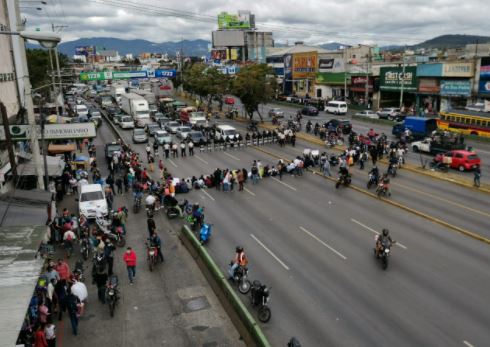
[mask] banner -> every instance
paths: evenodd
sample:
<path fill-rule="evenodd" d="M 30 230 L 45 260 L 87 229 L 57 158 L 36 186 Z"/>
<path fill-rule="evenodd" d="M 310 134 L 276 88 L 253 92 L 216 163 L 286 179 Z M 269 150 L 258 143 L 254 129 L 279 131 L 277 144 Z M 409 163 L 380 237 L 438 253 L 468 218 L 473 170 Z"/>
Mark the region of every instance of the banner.
<path fill-rule="evenodd" d="M 80 81 L 96 81 L 107 80 L 112 79 L 112 72 L 108 71 L 109 72 L 84 72 L 80 73 Z"/>
<path fill-rule="evenodd" d="M 490 57 L 483 57 L 482 59 L 481 57 L 480 76 L 480 80 L 490 80 Z"/>
<path fill-rule="evenodd" d="M 442 75 L 444 77 L 472 77 L 474 76 L 473 63 L 445 63 L 443 64 Z"/>
<path fill-rule="evenodd" d="M 175 69 L 171 69 L 165 70 L 158 69 L 156 70 L 155 71 L 155 77 L 159 78 L 170 77 L 175 77 L 176 75 L 176 71 Z"/>
<path fill-rule="evenodd" d="M 440 95 L 453 96 L 471 96 L 471 84 L 470 80 L 440 80 Z"/>
<path fill-rule="evenodd" d="M 75 139 L 79 139 L 92 138 L 96 137 L 95 123 L 90 122 L 85 123 L 61 124 L 46 124 L 44 133 L 46 140 Z M 30 138 L 32 129 L 37 131 L 39 141 L 41 138 L 41 127 L 38 125 L 34 126 L 30 125 L 10 125 L 10 131 L 12 140 L 17 141 L 26 140 Z M 4 128 L 0 126 L 0 141 L 5 141 L 6 138 Z"/>
<path fill-rule="evenodd" d="M 226 12 L 223 12 L 218 15 L 218 29 L 251 29 L 250 19 L 250 15 L 248 14 L 234 15 L 236 14 L 230 14 Z"/>
<path fill-rule="evenodd" d="M 405 72 L 403 75 L 403 67 L 381 67 L 380 72 L 380 91 L 401 91 L 402 84 L 405 92 L 413 92 L 417 90 L 417 68 L 413 66 L 407 66 L 405 68 Z"/>
<path fill-rule="evenodd" d="M 490 95 L 490 80 L 480 80 L 479 83 L 479 94 Z"/>
<path fill-rule="evenodd" d="M 226 50 L 212 50 L 211 53 L 211 59 L 214 60 L 226 60 L 227 56 L 227 54 Z"/>
<path fill-rule="evenodd" d="M 112 79 L 121 79 L 140 78 L 146 78 L 147 76 L 147 72 L 145 71 L 137 71 L 119 72 L 115 71 L 113 72 L 112 73 Z"/>
<path fill-rule="evenodd" d="M 292 73 L 292 79 L 302 79 L 310 77 L 313 78 L 315 77 L 317 70 L 317 52 L 308 52 L 304 53 L 297 53 L 293 54 Z"/>

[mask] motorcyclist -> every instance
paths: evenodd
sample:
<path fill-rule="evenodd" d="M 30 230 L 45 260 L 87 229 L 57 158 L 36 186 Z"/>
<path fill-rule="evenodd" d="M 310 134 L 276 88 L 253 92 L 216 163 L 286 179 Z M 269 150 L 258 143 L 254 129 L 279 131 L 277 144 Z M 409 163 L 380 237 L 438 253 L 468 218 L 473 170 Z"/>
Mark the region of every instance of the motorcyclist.
<path fill-rule="evenodd" d="M 390 179 L 388 175 L 388 173 L 384 173 L 382 177 L 381 178 L 381 188 L 386 190 L 386 192 L 389 196 L 391 195 L 390 184 Z"/>
<path fill-rule="evenodd" d="M 181 217 L 183 217 L 183 212 L 181 208 L 178 203 L 177 199 L 174 197 L 170 195 L 166 195 L 163 200 L 164 206 L 174 208 L 177 210 L 178 210 L 180 218 Z"/>
<path fill-rule="evenodd" d="M 312 128 L 312 124 L 310 120 L 308 120 L 308 122 L 306 124 L 306 132 L 309 133 L 310 133 Z"/>
<path fill-rule="evenodd" d="M 133 192 L 134 201 L 135 203 L 139 199 L 140 201 L 143 195 L 143 190 L 141 185 L 139 184 L 135 184 Z"/>
<path fill-rule="evenodd" d="M 378 236 L 376 240 L 376 244 L 375 248 L 376 252 L 376 256 L 379 257 L 380 253 L 383 249 L 383 244 L 388 241 L 390 246 L 395 243 L 397 242 L 393 240 L 392 239 L 388 229 L 384 228 L 380 234 Z"/>
<path fill-rule="evenodd" d="M 377 185 L 379 181 L 379 170 L 376 165 L 369 171 L 369 175 L 372 175 L 374 179 L 374 183 Z"/>
<path fill-rule="evenodd" d="M 198 205 L 200 204 L 197 203 L 193 205 L 192 210 L 192 216 L 196 219 L 199 224 L 202 224 L 203 214 L 203 208 Z"/>
<path fill-rule="evenodd" d="M 162 249 L 162 242 L 160 238 L 154 230 L 151 236 L 148 240 L 149 242 L 149 246 L 157 248 L 158 258 L 162 262 L 164 262 L 164 259 Z"/>
<path fill-rule="evenodd" d="M 243 247 L 237 245 L 236 249 L 236 253 L 233 261 L 232 264 L 229 269 L 229 276 L 232 280 L 235 276 L 235 272 L 239 266 L 244 267 L 248 266 L 248 260 L 245 254 Z"/>
<path fill-rule="evenodd" d="M 156 198 L 151 194 L 149 194 L 145 199 L 145 203 L 146 207 L 148 210 L 153 212 L 155 210 L 155 206 Z"/>
<path fill-rule="evenodd" d="M 338 168 L 340 169 L 339 170 L 340 178 L 342 181 L 346 179 L 349 175 L 349 171 L 347 166 L 342 166 Z"/>
<path fill-rule="evenodd" d="M 398 157 L 397 159 L 396 155 L 397 154 L 391 155 L 392 151 L 390 154 L 389 160 L 388 173 L 392 172 L 394 165 L 395 167 L 398 163 Z"/>

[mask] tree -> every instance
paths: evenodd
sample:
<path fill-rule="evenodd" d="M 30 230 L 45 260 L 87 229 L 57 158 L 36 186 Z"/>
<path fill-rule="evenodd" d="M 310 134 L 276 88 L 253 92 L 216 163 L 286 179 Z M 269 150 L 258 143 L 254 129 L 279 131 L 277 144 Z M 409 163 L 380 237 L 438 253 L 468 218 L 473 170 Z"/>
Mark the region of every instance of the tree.
<path fill-rule="evenodd" d="M 48 50 L 36 49 L 28 49 L 26 52 L 28 65 L 29 75 L 32 87 L 35 88 L 51 83 L 51 79 L 49 73 L 51 69 L 49 54 Z M 68 58 L 65 54 L 59 54 L 59 58 L 60 70 L 67 66 Z M 56 69 L 56 66 L 54 54 L 52 54 L 53 61 L 53 65 Z M 56 74 L 56 71 L 52 72 Z"/>
<path fill-rule="evenodd" d="M 251 121 L 252 120 L 254 112 L 257 112 L 262 122 L 263 119 L 258 107 L 260 104 L 267 103 L 272 100 L 277 86 L 274 78 L 268 76 L 273 75 L 272 69 L 265 64 L 259 64 L 257 65 L 252 65 L 241 68 L 232 84 L 232 93 L 240 99 Z"/>
<path fill-rule="evenodd" d="M 207 86 L 207 82 L 205 77 L 204 72 L 208 66 L 198 63 L 200 64 L 194 64 L 184 70 L 184 89 L 191 93 L 199 96 L 202 105 L 203 97 L 207 96 L 208 87 Z"/>
<path fill-rule="evenodd" d="M 229 91 L 230 87 L 230 79 L 228 75 L 224 74 L 215 67 L 211 67 L 204 71 L 204 78 L 206 81 L 206 85 L 208 100 L 208 108 L 211 108 L 212 101 L 217 101 L 219 104 L 219 108 L 222 112 L 223 104 L 223 98 L 225 94 Z"/>

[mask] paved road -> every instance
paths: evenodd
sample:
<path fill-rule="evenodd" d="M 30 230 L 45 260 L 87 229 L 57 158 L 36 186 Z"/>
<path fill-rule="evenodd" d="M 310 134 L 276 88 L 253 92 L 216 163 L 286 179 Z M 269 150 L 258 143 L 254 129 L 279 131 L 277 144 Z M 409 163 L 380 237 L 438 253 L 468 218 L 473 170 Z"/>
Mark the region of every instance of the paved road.
<path fill-rule="evenodd" d="M 487 245 L 361 193 L 348 189 L 335 190 L 333 183 L 321 177 L 307 173 L 301 178 L 286 176 L 282 182 L 272 178 L 265 179 L 255 186 L 248 183 L 244 192 L 194 191 L 185 196 L 192 201 L 199 201 L 205 205 L 207 220 L 214 223 L 214 235 L 208 249 L 219 264 L 225 270 L 237 243 L 244 246 L 251 260 L 250 277 L 260 279 L 272 287 L 272 320 L 263 328 L 274 345 L 283 345 L 292 334 L 298 336 L 304 345 L 367 346 L 398 346 L 429 345 L 464 346 L 465 342 L 477 346 L 487 345 L 489 339 L 490 309 L 488 298 L 490 252 Z M 488 195 L 402 171 L 394 181 L 393 199 L 463 227 L 488 234 Z M 216 168 L 248 168 L 255 158 L 265 163 L 275 163 L 276 159 L 253 148 L 228 152 L 203 153 L 191 158 L 179 158 L 167 165 L 170 171 L 181 177 L 210 173 Z M 388 227 L 400 244 L 394 248 L 389 270 L 384 273 L 372 255 L 374 232 Z M 265 146 L 266 150 L 291 158 L 306 145 L 299 140 L 297 149 L 280 149 L 275 145 Z M 356 178 L 361 175 L 354 171 L 354 184 L 364 187 L 367 178 Z M 143 145 L 135 145 L 138 150 L 143 151 Z"/>

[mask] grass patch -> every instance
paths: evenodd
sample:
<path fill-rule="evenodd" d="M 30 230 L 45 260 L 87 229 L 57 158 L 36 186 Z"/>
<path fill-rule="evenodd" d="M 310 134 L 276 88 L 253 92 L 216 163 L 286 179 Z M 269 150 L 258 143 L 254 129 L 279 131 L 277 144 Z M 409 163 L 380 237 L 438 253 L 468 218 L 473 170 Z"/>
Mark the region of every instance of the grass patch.
<path fill-rule="evenodd" d="M 466 140 L 470 140 L 475 142 L 490 143 L 490 137 L 479 136 L 473 135 L 464 135 L 464 136 Z"/>
<path fill-rule="evenodd" d="M 279 106 L 291 107 L 298 108 L 303 108 L 304 106 L 303 104 L 299 104 L 287 102 L 285 101 L 274 100 L 269 103 L 274 104 L 275 104 Z"/>
<path fill-rule="evenodd" d="M 385 119 L 374 119 L 358 116 L 352 115 L 352 119 L 353 119 L 369 123 L 378 124 L 391 125 L 392 127 L 395 123 L 396 122 Z"/>

